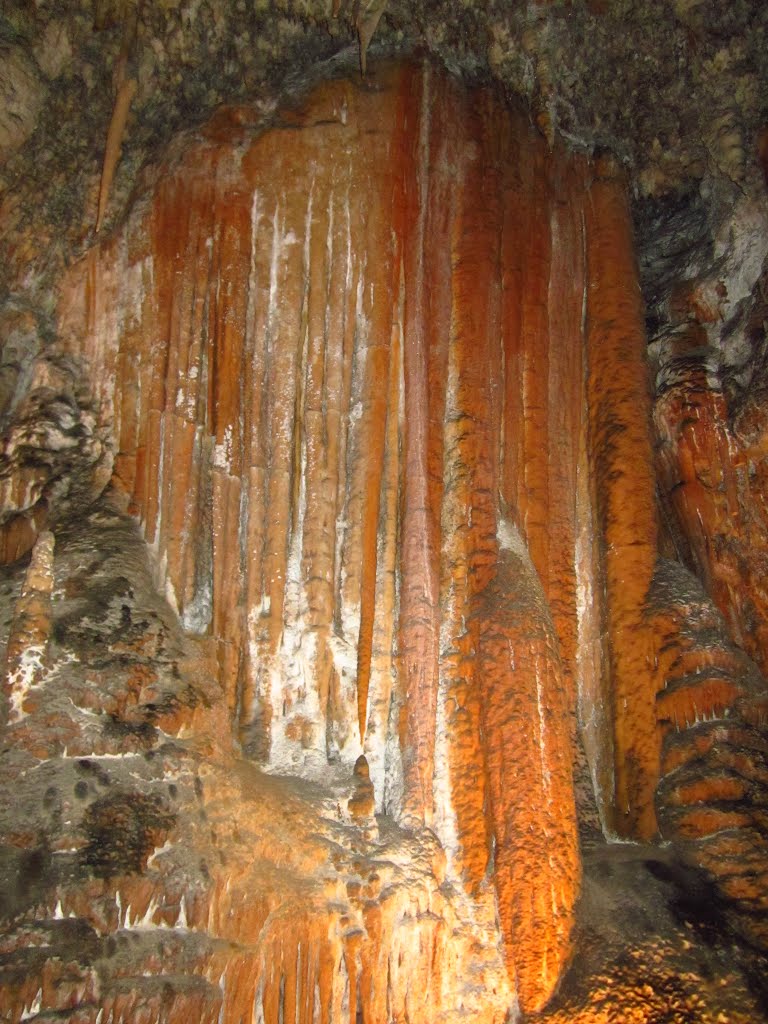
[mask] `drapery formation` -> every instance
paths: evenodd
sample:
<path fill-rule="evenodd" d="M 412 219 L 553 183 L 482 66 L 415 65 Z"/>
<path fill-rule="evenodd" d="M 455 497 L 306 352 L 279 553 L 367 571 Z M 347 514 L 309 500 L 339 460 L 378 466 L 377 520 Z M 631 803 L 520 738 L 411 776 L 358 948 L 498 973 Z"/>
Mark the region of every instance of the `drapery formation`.
<path fill-rule="evenodd" d="M 62 306 L 61 333 L 88 362 L 98 402 L 115 442 L 113 481 L 139 517 L 156 561 L 159 582 L 187 628 L 209 644 L 242 750 L 272 771 L 323 780 L 367 758 L 377 808 L 409 827 L 434 829 L 448 856 L 448 873 L 474 900 L 491 890 L 498 904 L 508 967 L 523 1007 L 538 1008 L 551 993 L 566 955 L 579 874 L 572 778 L 577 707 L 605 827 L 623 835 L 652 836 L 659 753 L 650 632 L 644 609 L 656 559 L 653 477 L 641 313 L 626 199 L 617 169 L 554 150 L 491 90 L 471 90 L 425 64 L 383 69 L 368 88 L 332 80 L 260 125 L 246 108 L 225 111 L 169 161 L 152 192 L 114 237 L 92 250 L 70 275 Z"/>

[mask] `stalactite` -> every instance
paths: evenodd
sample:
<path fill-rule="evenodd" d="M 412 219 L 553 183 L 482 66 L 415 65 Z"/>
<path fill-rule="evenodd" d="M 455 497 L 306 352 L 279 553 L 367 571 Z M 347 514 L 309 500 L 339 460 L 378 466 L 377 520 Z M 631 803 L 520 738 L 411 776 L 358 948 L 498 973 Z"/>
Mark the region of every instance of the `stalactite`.
<path fill-rule="evenodd" d="M 479 675 L 484 684 L 482 718 L 494 854 L 493 874 L 506 944 L 506 954 L 524 1008 L 540 1009 L 550 994 L 570 950 L 570 916 L 581 878 L 572 790 L 570 726 L 556 637 L 541 586 L 521 540 L 512 524 L 501 523 L 499 567 L 478 608 Z M 516 751 L 516 773 L 506 771 L 510 749 Z"/>
<path fill-rule="evenodd" d="M 768 666 L 768 593 L 765 588 L 764 555 L 768 525 L 762 512 L 765 485 L 760 468 L 763 459 L 760 438 L 763 432 L 764 412 L 745 411 L 742 428 L 734 428 L 710 353 L 692 349 L 696 333 L 678 341 L 678 348 L 660 369 L 654 419 L 659 438 L 657 461 L 660 488 L 668 513 L 686 538 L 687 556 L 726 620 L 731 638 L 754 658 L 764 672 Z"/>
<path fill-rule="evenodd" d="M 433 783 L 438 675 L 439 614 L 439 514 L 435 505 L 439 498 L 429 472 L 430 408 L 433 402 L 430 372 L 428 282 L 421 254 L 429 249 L 431 239 L 426 235 L 430 178 L 431 117 L 446 89 L 441 81 L 435 87 L 431 69 L 415 79 L 408 98 L 414 109 L 403 143 L 413 161 L 415 181 L 406 196 L 407 221 L 411 226 L 404 253 L 403 442 L 404 471 L 402 509 L 400 620 L 399 627 L 399 669 L 402 700 L 401 744 L 403 749 L 403 809 L 405 817 L 431 825 L 433 809 Z"/>
<path fill-rule="evenodd" d="M 101 229 L 117 164 L 120 157 L 122 141 L 130 107 L 137 88 L 137 81 L 131 77 L 119 82 L 107 136 L 98 203 L 98 208 L 95 227 L 97 232 Z"/>

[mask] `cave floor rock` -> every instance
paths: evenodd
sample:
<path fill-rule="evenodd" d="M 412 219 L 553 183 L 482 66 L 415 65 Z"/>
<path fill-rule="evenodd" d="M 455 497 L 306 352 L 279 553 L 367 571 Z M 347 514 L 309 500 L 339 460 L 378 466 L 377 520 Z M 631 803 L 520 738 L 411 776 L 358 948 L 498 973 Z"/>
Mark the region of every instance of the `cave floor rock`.
<path fill-rule="evenodd" d="M 424 942 L 455 971 L 447 1004 L 465 1006 L 463 1019 L 503 1021 L 509 1003 L 492 929 L 462 916 L 466 910 L 444 877 L 443 853 L 426 835 L 406 834 L 382 817 L 358 822 L 345 813 L 343 780 L 329 778 L 327 787 L 264 775 L 229 745 L 222 697 L 206 668 L 205 648 L 183 634 L 169 606 L 154 590 L 145 546 L 131 521 L 105 500 L 57 535 L 48 656 L 44 673 L 19 698 L 0 755 L 0 983 L 3 1019 L 91 1024 L 109 1017 L 135 1022 L 234 1020 L 271 970 L 289 974 L 296 941 L 316 944 L 318 965 L 331 964 L 338 976 L 349 960 L 344 950 L 376 932 L 391 949 L 388 971 L 410 971 Z M 584 841 L 584 878 L 573 959 L 549 1008 L 527 1021 L 650 1024 L 746 1024 L 768 1019 L 765 959 L 727 931 L 715 891 L 664 848 L 593 841 Z M 426 1018 L 419 1008 L 431 982 L 392 975 L 392 985 L 412 994 L 380 1018 L 406 1021 L 455 1020 L 451 1010 Z M 9 632 L 27 566 L 27 560 L 5 569 L 0 587 L 0 615 Z M 372 984 L 367 997 L 386 1001 L 387 993 Z"/>
<path fill-rule="evenodd" d="M 526 1019 L 551 1022 L 650 1024 L 753 1024 L 768 1019 L 768 964 L 765 957 L 731 933 L 724 922 L 722 900 L 707 879 L 679 861 L 668 847 L 595 843 L 585 850 L 582 894 L 578 910 L 574 957 L 563 977 L 558 991 L 545 1012 Z"/>

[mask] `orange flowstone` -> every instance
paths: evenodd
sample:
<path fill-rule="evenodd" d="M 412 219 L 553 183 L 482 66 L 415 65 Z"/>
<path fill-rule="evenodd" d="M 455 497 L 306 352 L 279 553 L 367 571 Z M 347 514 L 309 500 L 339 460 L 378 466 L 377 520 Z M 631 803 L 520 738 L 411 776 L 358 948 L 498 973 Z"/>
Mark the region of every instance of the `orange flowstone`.
<path fill-rule="evenodd" d="M 729 678 L 705 677 L 687 685 L 677 685 L 658 692 L 656 700 L 656 712 L 659 722 L 669 722 L 679 729 L 694 725 L 700 720 L 723 717 L 725 713 L 734 703 L 737 697 L 744 691 L 737 681 Z"/>
<path fill-rule="evenodd" d="M 483 595 L 478 625 L 479 673 L 483 681 L 482 718 L 490 810 L 490 826 L 495 854 L 494 879 L 505 940 L 506 956 L 525 1009 L 540 1010 L 556 983 L 561 966 L 569 954 L 572 907 L 579 889 L 580 870 L 571 769 L 570 724 L 565 705 L 566 696 L 556 638 L 540 585 L 530 562 L 516 550 L 514 545 L 502 551 L 498 573 Z M 516 772 L 507 772 L 509 750 L 516 750 Z"/>
<path fill-rule="evenodd" d="M 707 754 L 714 748 L 718 762 L 728 765 L 734 764 L 742 774 L 753 769 L 750 754 L 756 752 L 758 762 L 761 755 L 768 755 L 768 741 L 757 730 L 746 728 L 742 722 L 730 722 L 726 720 L 712 723 L 702 729 L 682 733 L 668 737 L 664 747 L 661 769 L 662 776 L 671 774 L 674 770 Z"/>
<path fill-rule="evenodd" d="M 765 583 L 768 561 L 768 520 L 763 512 L 768 482 L 765 477 L 765 438 L 768 427 L 764 403 L 747 402 L 734 425 L 723 392 L 712 384 L 712 376 L 704 360 L 684 353 L 665 368 L 665 380 L 653 412 L 659 440 L 656 462 L 661 493 L 669 512 L 689 546 L 689 556 L 707 590 L 725 618 L 731 638 L 756 661 L 764 673 L 768 667 L 768 590 Z"/>
<path fill-rule="evenodd" d="M 472 90 L 427 65 L 394 65 L 378 70 L 376 90 L 336 79 L 281 114 L 278 127 L 262 132 L 242 109 L 221 113 L 166 169 L 150 201 L 74 269 L 62 305 L 62 329 L 89 358 L 97 394 L 116 437 L 115 484 L 127 493 L 156 556 L 157 577 L 189 630 L 208 637 L 235 730 L 245 750 L 276 771 L 316 773 L 367 757 L 377 807 L 409 825 L 434 827 L 448 854 L 448 873 L 476 900 L 495 890 L 509 971 L 525 1011 L 545 1004 L 566 958 L 580 875 L 571 771 L 577 691 L 584 718 L 607 723 L 589 748 L 604 784 L 602 806 L 614 829 L 639 837 L 652 834 L 659 736 L 642 610 L 655 558 L 655 527 L 640 310 L 624 186 L 547 144 L 491 90 Z M 368 943 L 332 954 L 380 1017 L 418 1014 L 407 991 L 390 1011 L 374 980 L 383 964 L 399 972 L 373 936 L 393 931 L 372 919 Z M 288 1013 L 307 1020 L 309 983 L 285 973 Z M 264 990 L 264 1018 L 270 1022 L 285 1010 L 276 973 Z M 321 996 L 320 1019 L 340 1019 Z M 435 954 L 450 940 L 434 934 Z M 320 975 L 320 992 L 338 991 Z"/>
<path fill-rule="evenodd" d="M 766 755 L 768 744 L 761 728 L 751 721 L 752 713 L 765 701 L 765 681 L 749 658 L 727 638 L 725 622 L 697 582 L 678 563 L 661 563 L 652 598 L 654 611 L 651 619 L 657 639 L 657 671 L 661 689 L 657 695 L 656 708 L 663 735 L 660 779 L 656 792 L 656 806 L 661 836 L 675 843 L 683 858 L 704 870 L 727 898 L 724 905 L 736 908 L 734 925 L 752 941 L 765 947 L 768 933 L 754 913 L 765 887 L 765 853 L 768 840 L 768 815 L 766 811 Z"/>
<path fill-rule="evenodd" d="M 698 803 L 722 801 L 740 801 L 744 796 L 747 789 L 747 782 L 735 775 L 722 775 L 711 778 L 682 782 L 673 788 L 668 797 L 670 804 L 682 807 Z"/>
<path fill-rule="evenodd" d="M 431 68 L 420 75 L 406 75 L 403 84 L 404 107 L 412 108 L 405 122 L 402 146 L 413 167 L 406 192 L 405 243 L 403 258 L 403 434 L 402 527 L 400 557 L 401 586 L 398 646 L 399 652 L 399 689 L 402 701 L 400 736 L 403 754 L 404 816 L 431 825 L 433 813 L 433 785 L 438 682 L 439 602 L 439 516 L 429 472 L 430 407 L 432 395 L 430 375 L 430 308 L 427 295 L 431 282 L 426 278 L 422 257 L 434 243 L 426 233 L 431 163 L 430 110 L 442 105 L 450 89 L 441 75 L 435 88 Z M 446 245 L 446 237 L 433 240 Z"/>
<path fill-rule="evenodd" d="M 493 575 L 498 558 L 495 497 L 497 493 L 492 381 L 499 376 L 498 321 L 498 283 L 492 270 L 498 261 L 500 204 L 498 158 L 480 149 L 474 159 L 465 159 L 455 204 L 456 225 L 451 240 L 452 283 L 451 336 L 446 372 L 449 385 L 445 396 L 444 461 L 442 596 L 441 702 L 446 733 L 446 769 L 454 796 L 452 802 L 456 825 L 456 866 L 473 892 L 477 892 L 487 873 L 491 853 L 492 829 L 487 810 L 487 749 L 483 742 L 481 707 L 489 680 L 483 676 L 478 647 L 477 598 Z M 477 103 L 477 116 L 488 118 L 483 137 L 487 149 L 494 138 L 492 112 Z M 484 764 L 486 769 L 479 778 L 475 766 Z"/>
<path fill-rule="evenodd" d="M 654 711 L 655 682 L 651 667 L 652 640 L 643 612 L 657 557 L 653 469 L 643 315 L 636 273 L 629 207 L 624 184 L 611 167 L 598 166 L 586 206 L 587 336 L 589 443 L 595 480 L 599 535 L 603 538 L 606 597 L 605 622 L 608 634 L 614 739 L 615 781 L 611 827 L 621 836 L 649 839 L 656 831 L 653 796 L 658 770 L 660 746 Z"/>

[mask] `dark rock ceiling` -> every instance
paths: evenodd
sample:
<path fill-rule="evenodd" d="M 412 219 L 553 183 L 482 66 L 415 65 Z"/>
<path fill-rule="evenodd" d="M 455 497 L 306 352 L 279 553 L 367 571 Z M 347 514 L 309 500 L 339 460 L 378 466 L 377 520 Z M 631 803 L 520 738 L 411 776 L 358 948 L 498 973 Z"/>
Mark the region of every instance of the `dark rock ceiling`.
<path fill-rule="evenodd" d="M 106 227 L 118 216 L 141 168 L 175 132 L 201 122 L 220 102 L 247 101 L 272 109 L 275 94 L 319 62 L 356 60 L 355 13 L 381 7 L 383 0 L 271 0 L 4 0 L 0 12 L 0 250 L 6 296 L 23 294 L 35 307 L 46 307 L 57 266 L 91 241 L 102 156 L 113 102 L 113 79 L 121 51 L 137 84 Z M 657 197 L 674 196 L 673 215 L 682 199 L 695 210 L 703 182 L 707 207 L 732 201 L 733 189 L 746 189 L 757 176 L 759 131 L 768 120 L 768 5 L 754 0 L 558 0 L 540 4 L 503 0 L 388 0 L 371 45 L 371 56 L 398 49 L 425 52 L 466 76 L 496 79 L 509 94 L 520 97 L 545 135 L 557 132 L 575 148 L 612 150 L 630 171 L 643 227 L 658 220 Z"/>

